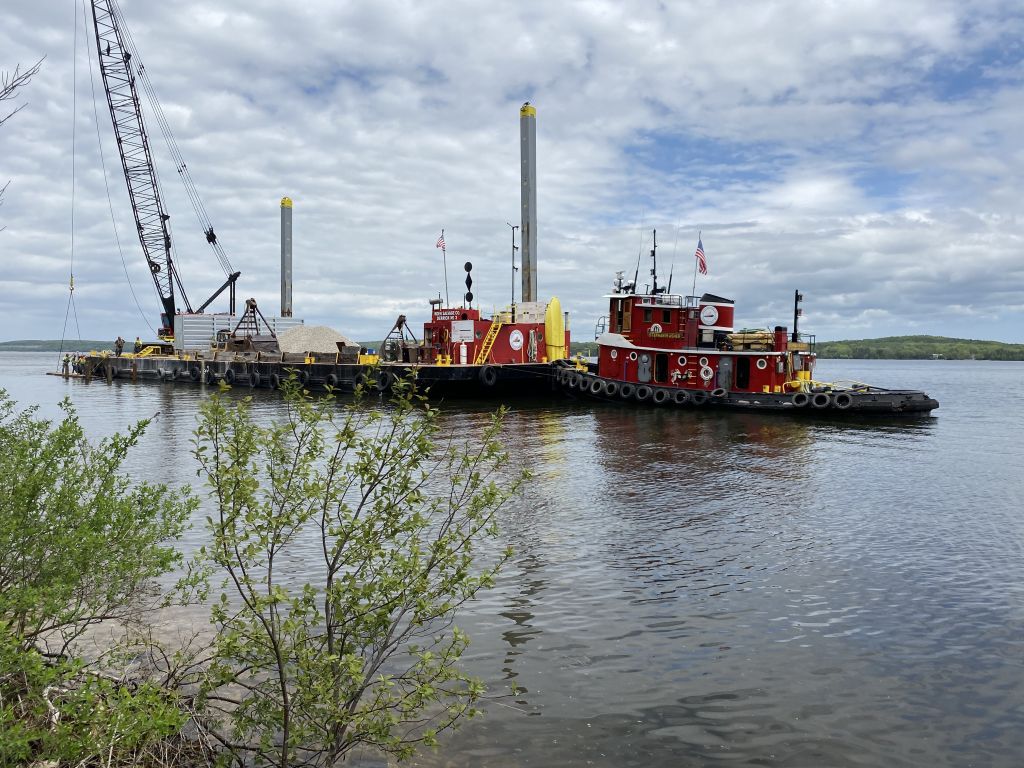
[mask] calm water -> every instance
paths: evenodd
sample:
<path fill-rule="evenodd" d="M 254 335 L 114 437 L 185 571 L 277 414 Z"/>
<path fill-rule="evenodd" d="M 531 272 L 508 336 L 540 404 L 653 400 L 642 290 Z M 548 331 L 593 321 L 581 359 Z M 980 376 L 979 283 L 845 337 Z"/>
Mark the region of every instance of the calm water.
<path fill-rule="evenodd" d="M 712 414 L 544 403 L 518 405 L 508 420 L 508 440 L 516 462 L 532 467 L 536 476 L 528 490 L 502 511 L 503 538 L 517 552 L 496 589 L 468 608 L 459 621 L 473 639 L 466 663 L 498 693 L 513 679 L 524 691 L 489 703 L 486 714 L 443 741 L 442 751 L 417 758 L 417 765 L 487 766 L 747 766 L 1019 766 L 1024 758 L 1024 451 L 1024 363 L 821 361 L 818 378 L 863 380 L 883 386 L 924 388 L 943 404 L 934 417 L 899 423 L 817 423 L 746 414 Z M 128 469 L 153 479 L 194 483 L 189 444 L 197 401 L 206 391 L 187 385 L 83 384 L 42 376 L 56 355 L 0 354 L 0 383 L 21 403 L 40 403 L 47 414 L 67 394 L 97 434 L 160 412 Z M 487 420 L 485 409 L 445 407 L 449 426 L 472 436 Z M 257 397 L 258 412 L 270 418 L 279 408 L 275 394 Z M 202 530 L 193 532 L 185 546 L 201 541 Z"/>

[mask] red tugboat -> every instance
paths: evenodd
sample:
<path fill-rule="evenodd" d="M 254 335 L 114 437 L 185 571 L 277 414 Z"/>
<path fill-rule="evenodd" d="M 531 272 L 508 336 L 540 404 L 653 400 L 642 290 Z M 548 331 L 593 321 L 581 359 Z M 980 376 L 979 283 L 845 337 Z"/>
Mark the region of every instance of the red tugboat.
<path fill-rule="evenodd" d="M 678 295 L 658 286 L 655 267 L 652 287 L 640 293 L 618 273 L 610 296 L 606 331 L 597 337 L 599 352 L 596 364 L 560 367 L 555 380 L 566 390 L 598 399 L 665 406 L 706 406 L 784 412 L 926 413 L 940 406 L 937 401 L 921 391 L 891 390 L 854 382 L 823 383 L 814 380 L 814 337 L 797 332 L 801 295 L 796 292 L 792 335 L 786 327 L 735 331 L 733 300 L 706 293 L 699 297 Z"/>

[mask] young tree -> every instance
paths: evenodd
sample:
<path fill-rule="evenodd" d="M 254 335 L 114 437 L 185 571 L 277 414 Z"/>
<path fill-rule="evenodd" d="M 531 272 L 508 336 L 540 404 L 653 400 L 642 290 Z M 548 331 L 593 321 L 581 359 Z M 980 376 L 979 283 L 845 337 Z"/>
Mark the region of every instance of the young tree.
<path fill-rule="evenodd" d="M 174 492 L 162 485 L 134 481 L 123 474 L 122 464 L 129 450 L 137 444 L 149 422 L 139 422 L 124 435 L 116 434 L 94 445 L 88 439 L 69 401 L 63 402 L 64 418 L 56 423 L 38 417 L 34 409 L 19 411 L 5 391 L 0 390 L 0 577 L 0 765 L 29 764 L 34 759 L 62 758 L 75 763 L 102 752 L 110 765 L 124 751 L 132 752 L 178 728 L 185 721 L 168 697 L 145 682 L 130 693 L 74 654 L 74 644 L 91 626 L 112 621 L 123 628 L 133 622 L 144 604 L 153 602 L 152 579 L 174 568 L 180 558 L 172 545 L 196 505 L 187 490 Z"/>
<path fill-rule="evenodd" d="M 257 765 L 322 766 L 337 764 L 356 745 L 370 745 L 402 759 L 473 711 L 483 686 L 456 666 L 469 638 L 452 623 L 456 609 L 488 585 L 510 552 L 492 551 L 483 565 L 475 560 L 481 539 L 495 536 L 495 510 L 518 487 L 520 476 L 499 484 L 506 458 L 499 441 L 501 412 L 471 447 L 440 431 L 437 412 L 402 387 L 390 408 L 340 407 L 331 397 L 312 400 L 292 382 L 285 385 L 286 419 L 268 426 L 256 422 L 247 399 L 231 408 L 219 395 L 204 402 L 194 450 L 213 497 L 215 511 L 208 521 L 212 536 L 204 555 L 228 576 L 213 612 L 216 634 L 211 665 L 201 694 L 209 724 L 228 751 Z"/>

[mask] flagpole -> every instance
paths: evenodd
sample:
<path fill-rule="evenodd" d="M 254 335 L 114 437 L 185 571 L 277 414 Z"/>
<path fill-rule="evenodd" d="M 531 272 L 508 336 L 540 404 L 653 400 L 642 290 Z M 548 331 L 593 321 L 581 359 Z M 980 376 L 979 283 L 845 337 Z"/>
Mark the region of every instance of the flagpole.
<path fill-rule="evenodd" d="M 690 295 L 696 296 L 695 286 L 698 266 L 698 260 L 695 254 L 694 261 L 694 272 L 693 281 L 692 294 Z M 701 241 L 702 231 L 699 231 L 699 244 Z"/>

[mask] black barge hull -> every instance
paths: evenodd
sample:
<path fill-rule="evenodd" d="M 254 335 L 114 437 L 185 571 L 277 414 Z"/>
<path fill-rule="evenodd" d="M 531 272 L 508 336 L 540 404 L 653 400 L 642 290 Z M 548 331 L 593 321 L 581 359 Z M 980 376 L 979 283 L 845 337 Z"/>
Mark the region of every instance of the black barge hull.
<path fill-rule="evenodd" d="M 237 388 L 276 389 L 293 374 L 305 388 L 351 393 L 359 386 L 368 391 L 387 392 L 395 381 L 414 375 L 418 388 L 432 396 L 478 397 L 501 397 L 532 396 L 556 393 L 553 367 L 546 363 L 467 366 L 443 365 L 413 365 L 398 363 L 381 363 L 374 365 L 317 361 L 309 362 L 245 360 L 211 360 L 163 355 L 129 357 L 104 355 L 85 356 L 79 375 L 86 379 L 214 385 L 222 382 Z"/>

